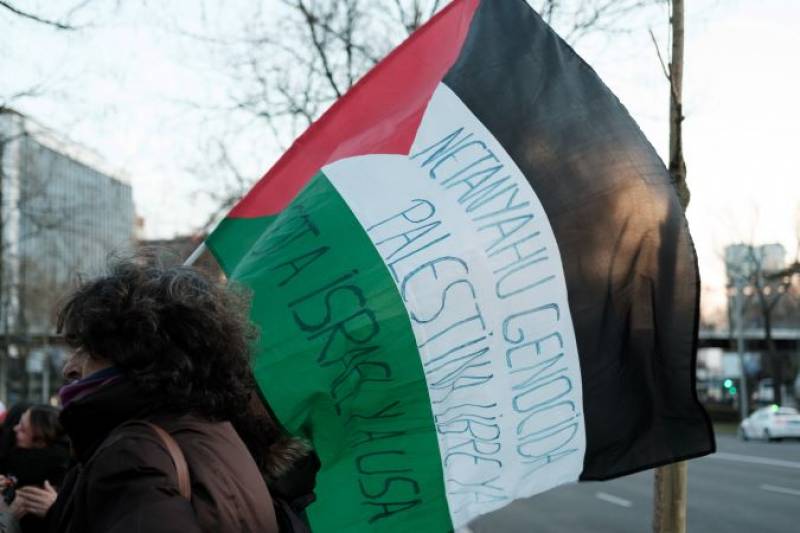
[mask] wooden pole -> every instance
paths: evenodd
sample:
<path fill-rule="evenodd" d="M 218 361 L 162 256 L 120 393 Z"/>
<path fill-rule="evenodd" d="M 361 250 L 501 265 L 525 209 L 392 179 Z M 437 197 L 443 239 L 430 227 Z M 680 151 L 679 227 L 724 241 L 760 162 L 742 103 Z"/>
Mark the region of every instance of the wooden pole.
<path fill-rule="evenodd" d="M 688 476 L 687 462 L 682 462 L 657 468 L 655 475 L 655 499 L 653 525 L 654 533 L 686 533 L 687 482 Z"/>
<path fill-rule="evenodd" d="M 672 0 L 672 13 L 670 19 L 672 34 L 672 41 L 671 60 L 669 66 L 670 98 L 670 155 L 669 170 L 682 206 L 686 210 L 690 199 L 690 195 L 686 182 L 687 171 L 683 153 L 682 132 L 682 125 L 684 118 L 682 111 L 682 88 L 684 64 L 684 0 Z"/>
<path fill-rule="evenodd" d="M 672 11 L 670 19 L 672 34 L 672 46 L 669 70 L 670 96 L 670 141 L 669 170 L 681 204 L 685 211 L 691 197 L 686 182 L 686 168 L 682 147 L 682 90 L 684 55 L 684 0 L 671 0 Z M 658 468 L 655 474 L 653 528 L 655 533 L 686 533 L 687 486 L 688 472 L 686 461 Z"/>

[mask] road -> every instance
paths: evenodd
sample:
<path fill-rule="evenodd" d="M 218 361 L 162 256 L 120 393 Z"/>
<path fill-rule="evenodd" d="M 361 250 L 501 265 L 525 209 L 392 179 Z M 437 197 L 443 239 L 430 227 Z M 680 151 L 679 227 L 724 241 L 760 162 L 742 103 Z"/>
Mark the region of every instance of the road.
<path fill-rule="evenodd" d="M 688 531 L 694 533 L 782 532 L 800 531 L 800 442 L 741 442 L 732 436 L 717 435 L 718 452 L 714 455 L 689 462 Z M 603 483 L 585 483 L 561 487 L 530 499 L 518 501 L 503 509 L 481 518 L 470 525 L 472 533 L 589 533 L 648 532 L 652 530 L 653 471 L 649 471 Z"/>

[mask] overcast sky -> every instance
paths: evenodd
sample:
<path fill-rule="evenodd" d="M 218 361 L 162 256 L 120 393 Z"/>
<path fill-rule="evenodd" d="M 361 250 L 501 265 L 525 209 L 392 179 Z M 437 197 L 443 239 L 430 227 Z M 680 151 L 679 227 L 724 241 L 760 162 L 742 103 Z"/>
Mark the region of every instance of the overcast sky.
<path fill-rule="evenodd" d="M 108 6 L 90 13 L 95 25 L 80 32 L 58 32 L 0 14 L 0 94 L 8 94 L 43 79 L 47 81 L 45 96 L 16 102 L 17 108 L 100 153 L 111 166 L 124 170 L 133 185 L 137 212 L 146 218 L 146 235 L 164 237 L 191 231 L 205 219 L 212 203 L 196 191 L 213 189 L 213 174 L 201 170 L 205 140 L 216 131 L 231 127 L 217 114 L 212 120 L 189 104 L 200 102 L 212 107 L 223 100 L 230 82 L 208 46 L 175 33 L 174 28 L 235 31 L 247 0 L 225 1 L 224 8 L 211 14 L 196 12 L 197 2 L 183 0 L 166 3 L 102 3 Z M 719 256 L 725 244 L 736 241 L 784 243 L 794 258 L 800 200 L 800 174 L 795 160 L 800 149 L 800 76 L 798 72 L 800 0 L 689 0 L 688 5 L 685 86 L 685 149 L 692 200 L 688 214 L 706 285 L 706 304 L 719 304 L 723 268 Z M 587 39 L 575 46 L 628 108 L 663 158 L 667 148 L 668 120 L 668 89 L 647 30 L 650 25 L 666 48 L 666 10 L 662 20 L 641 21 L 630 35 Z M 280 155 L 267 134 L 250 136 L 239 148 L 244 172 L 257 178 Z M 26 4 L 48 10 L 69 2 L 58 0 L 51 2 L 33 1 Z"/>

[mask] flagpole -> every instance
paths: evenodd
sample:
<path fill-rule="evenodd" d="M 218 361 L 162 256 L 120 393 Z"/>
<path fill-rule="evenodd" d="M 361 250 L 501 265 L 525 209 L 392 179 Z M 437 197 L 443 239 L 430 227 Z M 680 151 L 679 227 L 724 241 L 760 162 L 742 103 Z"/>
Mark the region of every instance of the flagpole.
<path fill-rule="evenodd" d="M 199 257 L 206 251 L 207 247 L 204 240 L 189 256 L 184 262 L 182 266 L 192 267 Z"/>
<path fill-rule="evenodd" d="M 193 266 L 204 252 L 208 249 L 204 238 L 197 247 L 184 261 L 183 266 L 189 267 Z M 204 231 L 203 234 L 207 237 L 215 231 L 223 217 L 220 215 L 220 211 L 217 211 L 214 215 L 204 227 Z M 212 228 L 209 231 L 208 228 Z"/>

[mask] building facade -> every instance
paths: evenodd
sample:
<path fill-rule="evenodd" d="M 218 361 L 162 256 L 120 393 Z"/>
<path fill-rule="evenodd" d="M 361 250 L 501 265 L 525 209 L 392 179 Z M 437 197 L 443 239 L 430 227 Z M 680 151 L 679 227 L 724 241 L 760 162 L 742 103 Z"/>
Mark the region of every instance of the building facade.
<path fill-rule="evenodd" d="M 45 339 L 54 333 L 54 309 L 58 300 L 79 276 L 95 274 L 106 265 L 110 255 L 130 253 L 134 248 L 135 211 L 130 184 L 117 173 L 109 171 L 96 155 L 14 111 L 5 110 L 0 113 L 0 249 L 2 253 L 0 276 L 0 333 L 3 337 L 2 357 L 16 358 L 18 351 L 35 344 L 35 339 Z"/>
<path fill-rule="evenodd" d="M 724 251 L 726 270 L 729 280 L 738 276 L 749 277 L 760 271 L 765 273 L 778 271 L 786 267 L 786 249 L 781 243 L 770 243 L 761 245 L 733 244 L 726 246 Z"/>

